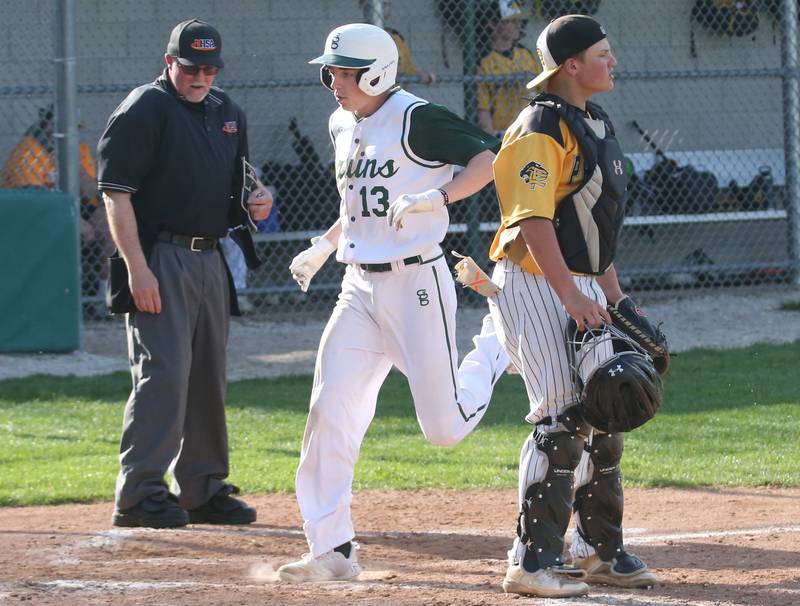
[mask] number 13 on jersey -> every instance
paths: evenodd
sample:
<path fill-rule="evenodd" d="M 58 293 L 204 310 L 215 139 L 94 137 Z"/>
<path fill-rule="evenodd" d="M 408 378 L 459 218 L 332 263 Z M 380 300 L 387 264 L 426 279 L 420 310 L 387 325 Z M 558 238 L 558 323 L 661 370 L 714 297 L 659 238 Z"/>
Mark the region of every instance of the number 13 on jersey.
<path fill-rule="evenodd" d="M 361 217 L 369 217 L 373 215 L 379 217 L 386 217 L 389 206 L 389 192 L 384 186 L 374 186 L 368 190 L 368 186 L 363 186 L 359 191 L 361 199 L 362 207 Z"/>

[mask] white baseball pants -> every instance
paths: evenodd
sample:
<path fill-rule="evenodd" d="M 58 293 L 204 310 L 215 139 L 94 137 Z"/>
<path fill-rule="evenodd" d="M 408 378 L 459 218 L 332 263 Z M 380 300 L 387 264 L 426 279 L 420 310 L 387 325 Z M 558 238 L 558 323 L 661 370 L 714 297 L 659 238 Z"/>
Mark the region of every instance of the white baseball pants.
<path fill-rule="evenodd" d="M 530 274 L 511 261 L 503 259 L 495 267 L 492 279 L 503 290 L 494 297 L 489 299 L 489 305 L 498 337 L 524 380 L 530 404 L 530 412 L 526 418 L 532 424 L 548 416 L 552 419 L 551 425 L 539 428 L 543 433 L 557 429 L 556 416 L 577 402 L 579 397 L 571 375 L 565 337 L 565 333 L 569 317 L 555 292 L 544 277 Z M 537 446 L 531 435 L 521 448 L 518 493 L 520 510 L 528 487 L 543 480 L 548 470 L 548 458 Z M 606 297 L 592 276 L 575 276 L 574 281 L 583 294 L 605 306 Z M 592 359 L 583 364 L 580 373 L 586 377 L 596 365 L 613 355 L 613 346 L 609 341 L 593 349 Z M 588 482 L 592 475 L 594 465 L 585 451 L 575 472 L 576 489 Z M 516 537 L 509 553 L 509 563 L 519 563 L 526 547 Z M 592 548 L 583 543 L 582 552 Z"/>
<path fill-rule="evenodd" d="M 355 265 L 348 265 L 337 304 L 324 331 L 318 351 L 310 407 L 296 478 L 296 494 L 304 521 L 304 529 L 312 556 L 318 556 L 354 538 L 355 533 L 351 517 L 352 481 L 362 440 L 373 418 L 379 389 L 393 365 L 407 376 L 419 425 L 426 439 L 435 445 L 452 446 L 468 435 L 480 421 L 487 408 L 494 385 L 510 362 L 495 336 L 490 318 L 485 318 L 483 331 L 473 339 L 475 347 L 458 367 L 455 333 L 456 295 L 450 269 L 438 248 L 424 259 L 436 259 L 426 263 L 410 265 L 394 262 L 392 272 L 367 272 Z"/>

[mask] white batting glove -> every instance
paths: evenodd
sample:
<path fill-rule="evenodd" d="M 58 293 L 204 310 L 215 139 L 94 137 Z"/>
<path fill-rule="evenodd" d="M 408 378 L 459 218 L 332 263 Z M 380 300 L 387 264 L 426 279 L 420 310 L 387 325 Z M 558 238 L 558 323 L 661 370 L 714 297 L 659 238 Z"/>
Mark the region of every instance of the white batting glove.
<path fill-rule="evenodd" d="M 337 247 L 326 238 L 318 236 L 311 239 L 312 246 L 295 256 L 289 267 L 293 279 L 297 282 L 300 287 L 302 292 L 307 292 L 311 280 L 332 253 Z"/>
<path fill-rule="evenodd" d="M 431 189 L 418 194 L 406 194 L 399 197 L 390 204 L 387 214 L 387 219 L 390 224 L 398 230 L 402 227 L 402 217 L 408 213 L 414 213 L 431 212 L 445 207 L 445 199 L 443 193 L 438 189 Z"/>

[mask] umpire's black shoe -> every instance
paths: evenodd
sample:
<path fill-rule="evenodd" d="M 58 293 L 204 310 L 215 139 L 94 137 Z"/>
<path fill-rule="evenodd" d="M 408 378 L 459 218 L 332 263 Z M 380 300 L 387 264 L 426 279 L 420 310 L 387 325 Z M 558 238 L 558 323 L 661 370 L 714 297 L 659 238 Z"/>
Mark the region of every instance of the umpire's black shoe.
<path fill-rule="evenodd" d="M 156 495 L 145 498 L 133 507 L 121 510 L 116 509 L 112 517 L 112 525 L 120 527 L 135 527 L 164 528 L 181 527 L 189 524 L 189 516 L 186 511 L 177 504 L 177 498 L 169 492 L 165 495 Z"/>
<path fill-rule="evenodd" d="M 189 521 L 194 524 L 204 523 L 211 524 L 227 524 L 231 525 L 242 524 L 249 524 L 255 522 L 257 517 L 256 510 L 242 501 L 231 496 L 239 493 L 239 488 L 230 484 L 226 484 L 208 501 L 203 505 L 195 509 L 188 511 Z"/>

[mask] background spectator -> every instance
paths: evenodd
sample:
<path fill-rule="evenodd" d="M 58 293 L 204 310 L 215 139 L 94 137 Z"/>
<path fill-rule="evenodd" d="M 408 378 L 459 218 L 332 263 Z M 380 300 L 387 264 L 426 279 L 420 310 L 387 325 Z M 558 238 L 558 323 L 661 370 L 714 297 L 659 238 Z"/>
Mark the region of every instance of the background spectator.
<path fill-rule="evenodd" d="M 384 28 L 392 37 L 397 47 L 399 56 L 398 72 L 398 76 L 419 76 L 421 83 L 428 85 L 436 82 L 436 74 L 417 68 L 413 60 L 410 48 L 406 40 L 397 30 L 387 26 L 386 23 L 390 19 L 392 12 L 392 0 L 383 0 L 382 4 L 383 14 Z M 369 10 L 369 0 L 359 0 L 358 3 L 359 8 Z"/>
<path fill-rule="evenodd" d="M 113 252 L 114 247 L 110 234 L 104 209 L 99 209 L 95 163 L 87 142 L 82 140 L 79 144 L 80 172 L 80 222 L 83 292 L 86 296 L 100 293 L 107 274 L 106 258 Z M 57 166 L 55 154 L 54 121 L 53 105 L 39 108 L 37 119 L 26 131 L 7 157 L 0 176 L 0 186 L 13 189 L 30 188 L 54 191 L 57 185 Z"/>
<path fill-rule="evenodd" d="M 541 68 L 533 53 L 519 42 L 529 11 L 523 11 L 515 0 L 497 0 L 486 5 L 485 14 L 486 31 L 489 37 L 483 43 L 486 49 L 477 69 L 478 74 L 487 76 L 513 74 L 526 74 L 530 76 L 539 72 Z M 482 129 L 493 134 L 502 134 L 526 104 L 528 95 L 525 86 L 527 78 L 512 82 L 482 82 L 478 85 L 477 96 L 478 122 Z"/>

